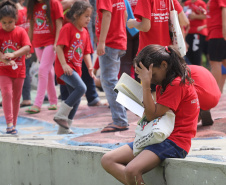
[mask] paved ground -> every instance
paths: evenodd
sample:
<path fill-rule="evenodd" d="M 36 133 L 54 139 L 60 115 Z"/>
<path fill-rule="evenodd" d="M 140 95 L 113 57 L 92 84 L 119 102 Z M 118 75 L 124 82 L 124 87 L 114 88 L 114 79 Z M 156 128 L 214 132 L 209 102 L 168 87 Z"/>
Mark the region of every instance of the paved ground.
<path fill-rule="evenodd" d="M 83 98 L 73 122 L 72 129 L 76 134 L 60 136 L 56 134 L 58 126 L 53 122 L 53 115 L 57 112 L 48 110 L 47 111 L 48 101 L 44 104 L 40 113 L 36 114 L 29 114 L 25 112 L 26 108 L 22 108 L 20 109 L 17 127 L 19 131 L 17 139 L 26 140 L 30 142 L 51 142 L 70 145 L 90 145 L 99 146 L 112 149 L 122 145 L 128 142 L 133 141 L 136 124 L 139 118 L 129 111 L 127 111 L 130 126 L 128 131 L 109 133 L 100 133 L 100 130 L 109 123 L 112 122 L 110 110 L 107 106 L 97 107 L 88 107 L 85 97 Z M 213 109 L 211 111 L 214 121 L 214 125 L 203 127 L 199 122 L 197 126 L 197 135 L 192 141 L 192 147 L 189 156 L 191 159 L 196 158 L 206 160 L 226 163 L 226 93 L 224 93 L 221 98 L 219 104 Z M 1 107 L 0 112 L 0 139 L 5 140 L 9 140 L 9 138 L 4 135 L 6 125 L 3 112 Z M 98 91 L 99 95 L 103 102 L 107 102 L 103 93 Z M 36 91 L 32 91 L 32 99 L 34 100 Z"/>

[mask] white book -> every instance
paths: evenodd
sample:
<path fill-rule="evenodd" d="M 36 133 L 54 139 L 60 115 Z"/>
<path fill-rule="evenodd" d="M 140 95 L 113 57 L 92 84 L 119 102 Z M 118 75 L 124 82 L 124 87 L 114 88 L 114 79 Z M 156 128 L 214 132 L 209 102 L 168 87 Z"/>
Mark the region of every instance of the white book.
<path fill-rule="evenodd" d="M 143 92 L 142 85 L 135 80 L 131 77 L 125 73 L 123 73 L 120 78 L 114 89 L 114 91 L 118 93 L 116 100 L 116 101 L 124 106 L 132 112 L 137 115 L 141 117 L 142 117 L 144 112 L 143 97 Z"/>

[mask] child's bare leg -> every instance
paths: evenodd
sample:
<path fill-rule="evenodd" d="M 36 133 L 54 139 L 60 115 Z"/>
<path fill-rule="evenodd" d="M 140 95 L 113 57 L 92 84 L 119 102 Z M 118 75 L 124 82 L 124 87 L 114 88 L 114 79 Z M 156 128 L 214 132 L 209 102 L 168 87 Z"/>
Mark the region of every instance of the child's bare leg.
<path fill-rule="evenodd" d="M 152 151 L 146 150 L 144 150 L 137 156 L 126 166 L 125 171 L 127 185 L 140 185 L 145 184 L 143 180 L 142 175 L 151 170 L 160 164 L 161 162 L 160 158 L 154 153 Z"/>
<path fill-rule="evenodd" d="M 124 170 L 125 171 L 126 166 L 130 161 L 134 159 L 133 151 L 132 150 L 128 145 L 125 145 L 121 147 L 111 151 L 107 153 L 102 157 L 101 162 L 102 165 L 104 169 L 118 180 L 124 184 L 126 184 L 125 174 Z"/>

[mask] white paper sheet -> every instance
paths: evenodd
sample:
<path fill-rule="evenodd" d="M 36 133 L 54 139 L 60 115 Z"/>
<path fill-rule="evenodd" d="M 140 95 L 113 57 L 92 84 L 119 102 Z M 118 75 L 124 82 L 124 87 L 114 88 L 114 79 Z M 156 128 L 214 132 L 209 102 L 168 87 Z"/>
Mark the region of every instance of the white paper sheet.
<path fill-rule="evenodd" d="M 130 98 L 119 91 L 117 96 L 116 101 L 128 109 L 132 112 L 140 117 L 142 117 L 144 112 L 144 107 L 143 107 Z"/>

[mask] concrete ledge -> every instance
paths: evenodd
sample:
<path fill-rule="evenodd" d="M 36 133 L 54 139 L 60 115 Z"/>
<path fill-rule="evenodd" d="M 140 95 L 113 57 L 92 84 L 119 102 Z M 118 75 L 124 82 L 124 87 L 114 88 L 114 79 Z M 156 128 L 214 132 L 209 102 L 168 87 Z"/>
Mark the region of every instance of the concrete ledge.
<path fill-rule="evenodd" d="M 17 141 L 12 142 L 0 141 L 0 184 L 3 185 L 117 185 L 121 184 L 103 170 L 100 163 L 101 156 L 109 149 L 107 149 L 96 147 L 84 147 L 66 146 L 55 144 L 42 144 Z M 144 175 L 144 178 L 147 185 L 200 185 L 204 184 L 213 185 L 225 185 L 226 179 L 226 164 L 197 161 L 186 159 L 187 160 L 171 159 L 167 159 L 165 162 L 151 172 Z"/>

